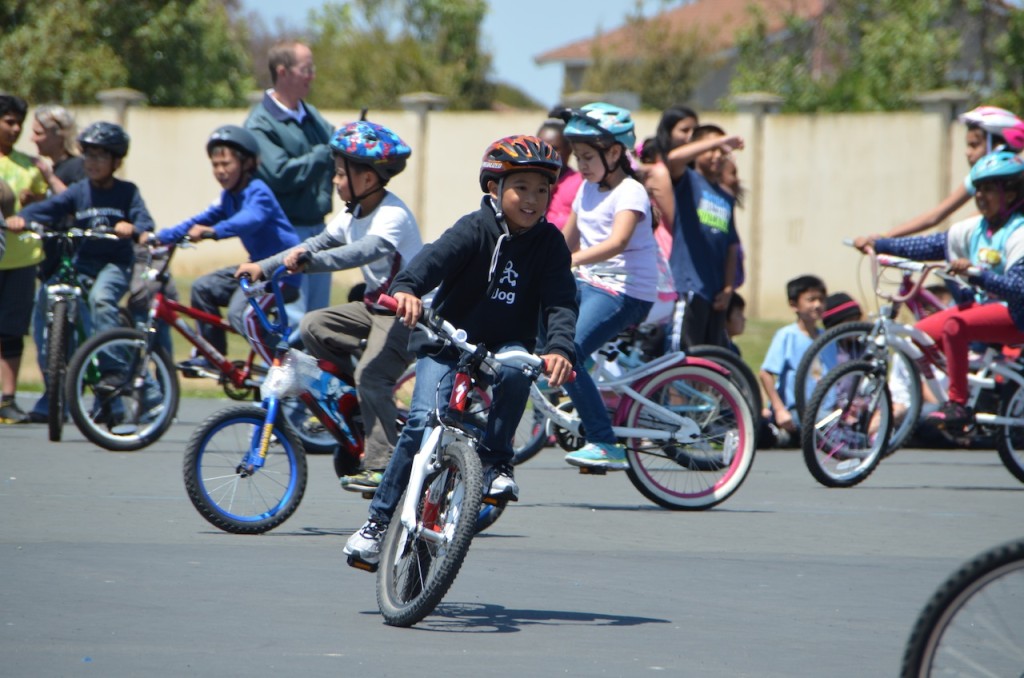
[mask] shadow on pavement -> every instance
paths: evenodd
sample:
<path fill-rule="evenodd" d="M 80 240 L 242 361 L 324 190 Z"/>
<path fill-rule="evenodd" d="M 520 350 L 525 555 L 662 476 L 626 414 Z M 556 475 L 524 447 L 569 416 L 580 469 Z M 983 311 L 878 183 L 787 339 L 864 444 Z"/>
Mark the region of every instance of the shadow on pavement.
<path fill-rule="evenodd" d="M 668 624 L 670 620 L 653 618 L 573 611 L 510 609 L 497 605 L 451 602 L 441 602 L 432 614 L 414 627 L 419 630 L 436 632 L 501 633 L 516 633 L 530 626 L 565 626 L 569 625 L 625 627 L 646 624 Z"/>

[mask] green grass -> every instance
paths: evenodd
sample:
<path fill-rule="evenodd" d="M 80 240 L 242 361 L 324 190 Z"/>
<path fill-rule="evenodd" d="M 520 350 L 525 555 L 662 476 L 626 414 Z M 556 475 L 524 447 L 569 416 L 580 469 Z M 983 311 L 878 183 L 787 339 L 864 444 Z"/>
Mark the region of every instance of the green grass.
<path fill-rule="evenodd" d="M 773 336 L 778 329 L 788 323 L 779 321 L 757 320 L 749 319 L 746 324 L 745 332 L 734 340 L 741 350 L 743 359 L 756 375 L 760 368 Z"/>

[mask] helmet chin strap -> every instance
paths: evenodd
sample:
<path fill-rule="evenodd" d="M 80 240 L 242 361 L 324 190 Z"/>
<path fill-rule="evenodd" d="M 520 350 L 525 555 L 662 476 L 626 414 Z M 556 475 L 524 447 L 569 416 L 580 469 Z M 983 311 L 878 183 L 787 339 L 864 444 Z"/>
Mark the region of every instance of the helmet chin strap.
<path fill-rule="evenodd" d="M 381 180 L 375 187 L 360 195 L 355 195 L 354 188 L 353 178 L 348 157 L 342 156 L 345 172 L 347 182 L 350 190 L 353 194 L 352 200 L 345 203 L 346 207 L 346 213 L 354 214 L 356 208 L 360 206 L 361 202 L 368 197 L 379 191 L 385 191 L 385 186 Z"/>

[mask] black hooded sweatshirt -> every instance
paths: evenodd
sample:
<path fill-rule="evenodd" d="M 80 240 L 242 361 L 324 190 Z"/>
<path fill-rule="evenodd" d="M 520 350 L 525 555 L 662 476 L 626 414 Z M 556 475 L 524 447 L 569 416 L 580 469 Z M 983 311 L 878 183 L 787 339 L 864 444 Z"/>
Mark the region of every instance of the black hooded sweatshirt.
<path fill-rule="evenodd" d="M 539 322 L 543 319 L 547 332 L 547 345 L 537 352 L 541 354 L 556 353 L 575 363 L 574 337 L 578 310 L 575 281 L 570 269 L 571 255 L 561 233 L 545 219 L 521 234 L 509 236 L 498 222 L 489 196 L 484 196 L 480 209 L 461 218 L 435 241 L 426 245 L 395 278 L 390 288 L 390 293 L 404 292 L 420 297 L 439 286 L 432 304 L 433 310 L 456 327 L 466 330 L 470 343 L 482 344 L 492 349 L 511 342 L 522 343 L 529 351 L 535 351 Z"/>

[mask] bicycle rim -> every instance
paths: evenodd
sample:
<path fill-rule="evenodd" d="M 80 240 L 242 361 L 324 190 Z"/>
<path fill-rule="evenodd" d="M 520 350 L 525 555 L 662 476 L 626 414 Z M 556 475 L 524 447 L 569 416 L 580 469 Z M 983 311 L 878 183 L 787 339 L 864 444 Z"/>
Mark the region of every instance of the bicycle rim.
<path fill-rule="evenodd" d="M 640 394 L 672 412 L 690 418 L 700 429 L 699 439 L 688 444 L 632 438 L 626 440 L 629 479 L 642 494 L 659 505 L 670 509 L 703 510 L 722 502 L 737 490 L 749 471 L 755 452 L 753 417 L 746 400 L 731 381 L 713 370 L 696 366 L 679 366 L 656 375 L 638 390 Z M 657 410 L 634 400 L 626 414 L 626 425 L 632 427 L 672 430 L 676 427 Z"/>
<path fill-rule="evenodd" d="M 417 503 L 417 522 L 422 531 L 430 531 L 441 539 L 430 539 L 414 534 L 396 519 L 385 535 L 377 578 L 377 597 L 380 610 L 387 624 L 394 626 L 411 626 L 432 612 L 456 578 L 477 527 L 482 495 L 482 472 L 476 451 L 460 443 L 448 444 L 442 455 L 441 469 L 428 477 Z"/>
<path fill-rule="evenodd" d="M 144 334 L 130 329 L 118 329 L 98 335 L 83 345 L 76 353 L 69 367 L 67 394 L 71 414 L 80 431 L 94 444 L 113 451 L 129 451 L 141 449 L 157 441 L 170 426 L 177 411 L 179 392 L 177 377 L 170 359 L 161 349 L 150 350 Z M 108 372 L 106 384 L 113 392 L 97 393 L 95 389 L 101 375 L 101 361 L 107 361 L 117 365 L 121 371 L 114 374 Z"/>
<path fill-rule="evenodd" d="M 184 479 L 189 496 L 199 513 L 214 526 L 231 533 L 254 534 L 266 532 L 287 520 L 297 508 L 303 496 L 307 478 L 307 469 L 305 455 L 300 443 L 287 428 L 275 424 L 271 432 L 268 451 L 263 468 L 248 473 L 242 465 L 253 443 L 254 436 L 263 428 L 266 412 L 257 406 L 243 406 L 228 409 L 212 415 L 198 427 L 188 443 L 184 463 Z"/>
<path fill-rule="evenodd" d="M 1004 465 L 1019 481 L 1024 482 L 1024 427 L 1005 425 L 999 427 L 997 433 L 997 445 L 1000 458 Z M 1002 416 L 1017 418 L 1024 417 L 1024 389 L 1017 386 L 1005 400 L 1002 409 Z"/>
<path fill-rule="evenodd" d="M 935 676 L 1020 676 L 1024 667 L 1024 540 L 999 546 L 980 555 L 951 576 L 937 591 L 921 613 L 908 642 L 901 674 L 904 678 Z"/>
<path fill-rule="evenodd" d="M 893 427 L 891 401 L 884 373 L 880 373 L 873 364 L 861 361 L 844 364 L 829 372 L 816 387 L 806 410 L 801 442 L 805 463 L 814 478 L 827 487 L 849 487 L 864 481 L 877 466 L 885 449 Z"/>

